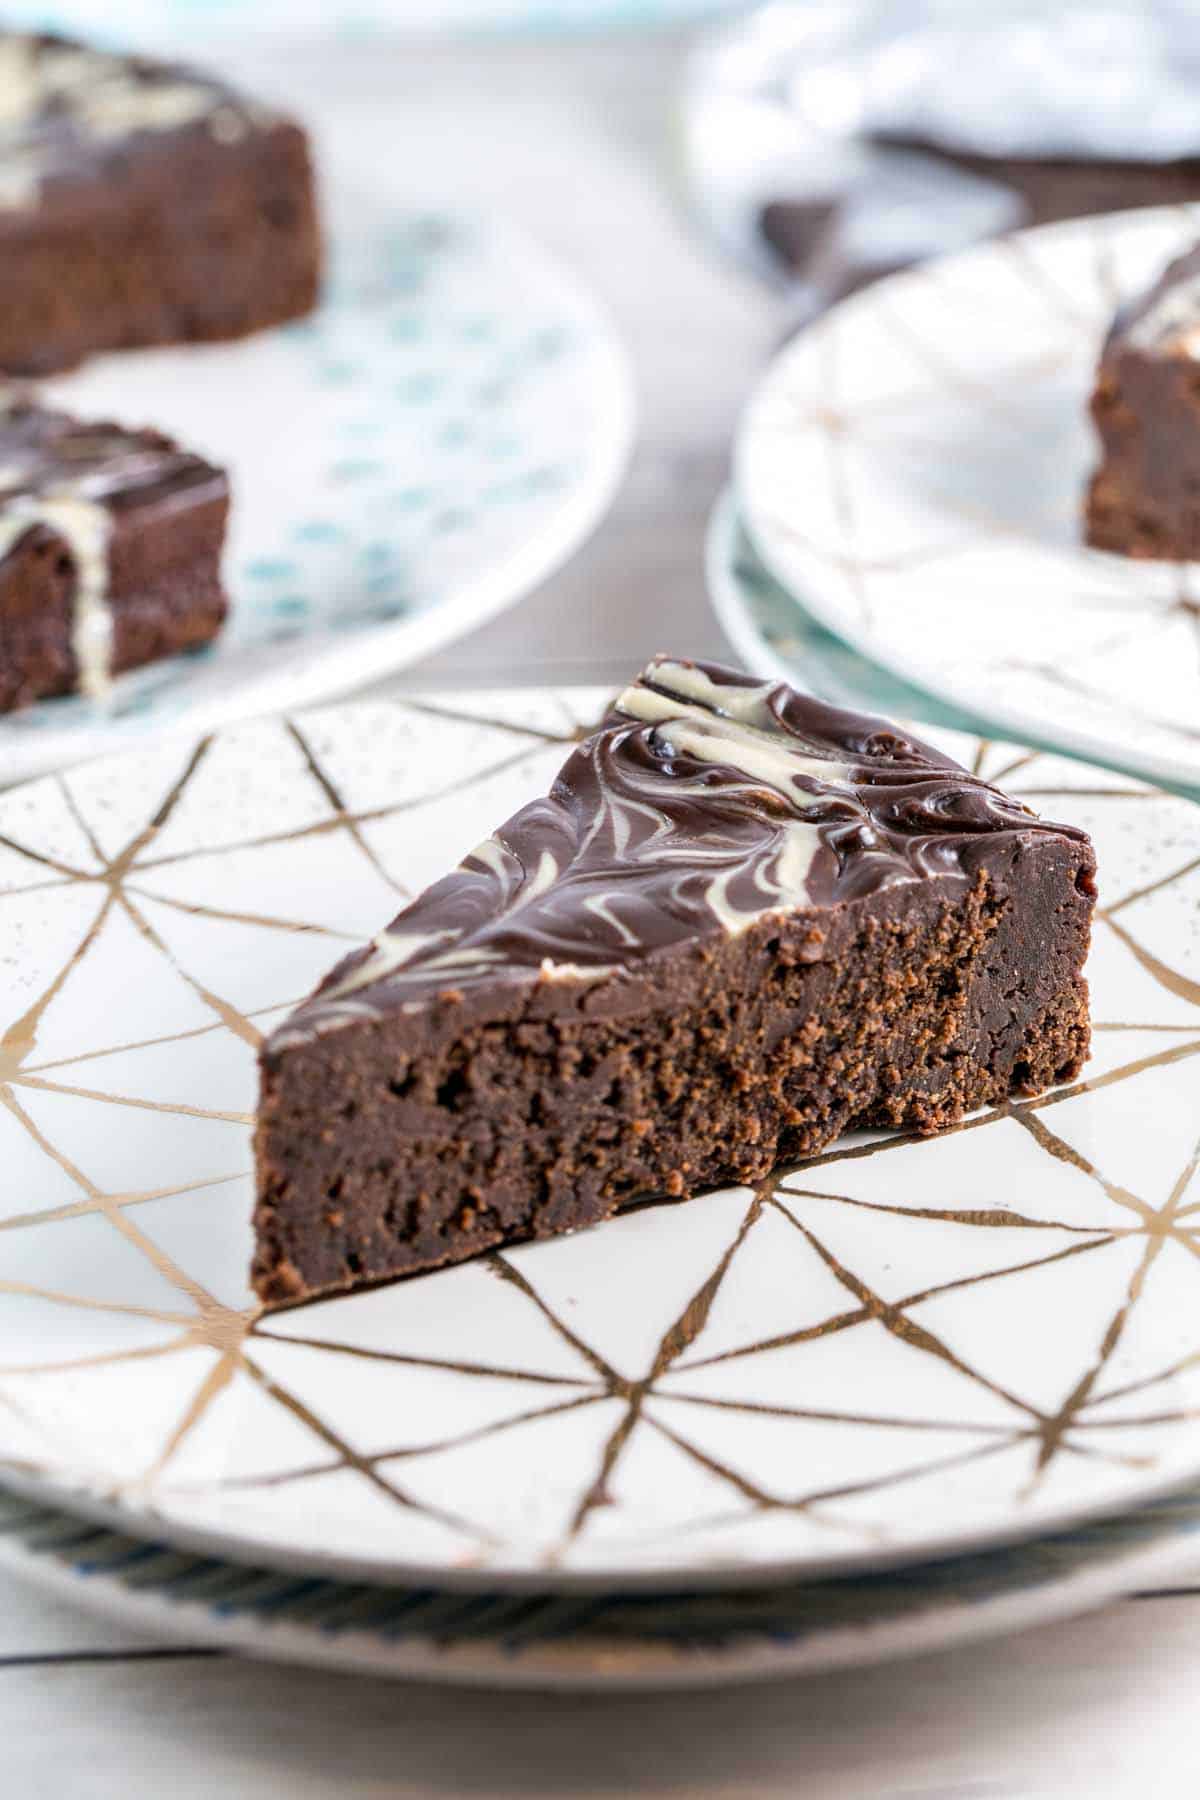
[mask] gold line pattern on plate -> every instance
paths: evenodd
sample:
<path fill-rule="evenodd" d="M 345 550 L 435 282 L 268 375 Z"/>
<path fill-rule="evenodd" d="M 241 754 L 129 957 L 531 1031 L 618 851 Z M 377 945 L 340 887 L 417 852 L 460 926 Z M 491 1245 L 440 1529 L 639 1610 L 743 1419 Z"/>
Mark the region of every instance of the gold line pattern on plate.
<path fill-rule="evenodd" d="M 1045 318 L 1045 344 L 1032 356 L 1012 357 L 998 374 L 962 365 L 923 332 L 913 298 L 941 288 L 943 308 L 961 306 L 961 273 L 934 263 L 902 274 L 852 297 L 804 334 L 805 353 L 785 365 L 794 393 L 779 380 L 755 429 L 760 441 L 774 446 L 770 499 L 764 486 L 759 515 L 772 534 L 843 578 L 853 600 L 847 616 L 869 630 L 885 616 L 876 577 L 969 554 L 993 542 L 1028 542 L 1036 498 L 1026 495 L 1018 520 L 946 490 L 923 470 L 918 491 L 923 510 L 964 526 L 958 533 L 894 549 L 865 543 L 846 471 L 847 451 L 871 445 L 875 426 L 929 415 L 931 404 L 956 396 L 965 421 L 985 412 L 989 433 L 1010 428 L 1027 436 L 1029 423 L 1018 396 L 1053 372 L 1083 365 L 1089 383 L 1100 342 L 1117 306 L 1113 296 L 1114 251 L 1130 215 L 1074 222 L 1069 228 L 1088 243 L 1082 294 L 1061 278 L 1036 235 L 1016 234 L 963 256 L 1002 258 L 1009 275 L 1037 302 Z M 1130 698 L 1127 667 L 1114 657 L 1122 642 L 1082 634 L 1074 654 L 1110 659 L 1101 677 L 1090 679 L 1055 662 L 983 648 L 970 670 L 976 696 L 969 710 L 985 714 L 988 684 L 1012 685 L 1004 677 L 1029 678 L 1037 687 L 1020 700 L 1024 717 L 1051 709 L 1056 694 L 1121 721 L 1132 745 L 1147 725 L 1160 734 L 1169 753 L 1182 754 L 1194 766 L 1200 733 L 1189 721 L 1185 701 L 1155 709 L 1156 687 L 1142 677 L 1140 705 Z M 1145 669 L 1156 645 L 1163 675 L 1178 664 L 1179 646 L 1170 634 L 1182 615 L 1191 623 L 1200 677 L 1200 602 L 1190 596 L 1188 567 L 1178 566 L 1174 594 L 1158 594 L 1143 576 L 1148 564 L 1121 571 L 1120 559 L 1088 551 L 1091 578 L 1117 582 L 1112 591 L 1081 592 L 1071 585 L 1075 570 L 1052 528 L 1042 547 L 1064 561 L 1055 599 L 1083 612 L 1091 605 L 1137 612 L 1137 623 L 1125 636 Z M 836 367 L 847 323 L 868 315 L 905 367 L 915 363 L 926 383 L 847 404 L 837 396 Z M 811 440 L 819 444 L 833 501 L 829 542 L 796 523 L 807 515 L 786 472 L 801 463 L 790 452 Z M 1156 267 L 1195 241 L 1199 221 L 1194 209 L 1163 207 L 1161 215 L 1175 214 L 1180 240 L 1163 246 Z M 931 691 L 940 688 L 935 669 L 957 680 L 968 671 L 964 661 L 942 657 L 923 673 L 904 670 Z M 905 598 L 888 593 L 887 617 L 902 617 Z M 823 393 L 815 405 L 807 389 L 814 373 Z M 1084 726 L 1097 743 L 1105 733 L 1093 722 Z M 1040 522 L 1051 528 L 1061 522 L 1057 513 Z M 825 623 L 837 631 L 838 619 L 822 612 Z"/>
<path fill-rule="evenodd" d="M 1187 1062 L 1200 1052 L 1200 983 L 1149 946 L 1137 910 L 1174 889 L 1200 890 L 1200 857 L 1181 856 L 1171 872 L 1135 882 L 1097 913 L 1097 930 L 1132 960 L 1151 991 L 1196 1010 L 1194 1020 L 1101 1021 L 1098 1033 L 1158 1034 L 1163 1046 L 1035 1099 L 1013 1101 L 968 1119 L 941 1139 L 1016 1124 L 1039 1154 L 1078 1173 L 1116 1213 L 1063 1219 L 999 1205 L 909 1206 L 855 1192 L 855 1171 L 914 1142 L 901 1135 L 839 1145 L 746 1191 L 745 1207 L 719 1255 L 665 1325 L 640 1376 L 625 1375 L 546 1294 L 525 1260 L 494 1252 L 481 1263 L 584 1369 L 576 1375 L 523 1362 L 374 1348 L 260 1319 L 254 1306 L 225 1304 L 155 1239 L 153 1209 L 243 1180 L 244 1169 L 137 1191 L 107 1192 L 30 1112 L 25 1097 L 46 1094 L 114 1108 L 114 1129 L 128 1108 L 245 1132 L 245 1111 L 108 1091 L 65 1075 L 82 1061 L 223 1037 L 251 1048 L 259 1043 L 263 1005 L 244 1010 L 187 967 L 140 910 L 144 870 L 334 831 L 376 876 L 405 891 L 361 829 L 505 771 L 571 735 L 513 725 L 528 747 L 400 806 L 355 812 L 301 725 L 288 724 L 289 739 L 330 812 L 328 819 L 214 848 L 154 852 L 219 739 L 205 738 L 186 754 L 164 797 L 116 855 L 107 858 L 70 784 L 57 784 L 97 866 L 90 870 L 4 831 L 0 841 L 35 877 L 15 895 L 43 890 L 48 867 L 60 885 L 96 889 L 97 905 L 70 953 L 0 1036 L 0 1109 L 76 1194 L 75 1200 L 0 1216 L 0 1239 L 93 1216 L 121 1238 L 179 1297 L 166 1308 L 64 1290 L 53 1281 L 0 1280 L 0 1294 L 162 1326 L 162 1341 L 0 1367 L 0 1406 L 39 1422 L 10 1384 L 97 1369 L 152 1365 L 200 1348 L 211 1354 L 200 1379 L 182 1383 L 170 1423 L 147 1465 L 107 1469 L 108 1488 L 134 1507 L 177 1495 L 278 1490 L 344 1471 L 402 1514 L 418 1515 L 456 1535 L 463 1565 L 503 1554 L 505 1541 L 483 1520 L 421 1496 L 388 1472 L 614 1402 L 620 1407 L 576 1488 L 561 1531 L 541 1547 L 545 1568 L 563 1567 L 599 1512 L 619 1512 L 621 1471 L 639 1434 L 649 1433 L 730 1494 L 731 1507 L 681 1522 L 670 1535 L 685 1537 L 771 1512 L 802 1514 L 817 1528 L 880 1542 L 881 1526 L 839 1505 L 1027 1447 L 1031 1465 L 1014 1503 L 1028 1501 L 1062 1456 L 1143 1470 L 1152 1458 L 1120 1449 L 1120 1432 L 1191 1420 L 1200 1407 L 1155 1405 L 1155 1394 L 1200 1365 L 1200 1344 L 1134 1380 L 1104 1384 L 1167 1245 L 1200 1262 L 1200 1198 L 1191 1200 L 1200 1148 L 1194 1145 L 1160 1201 L 1108 1176 L 1054 1124 L 1071 1102 Z M 955 1293 L 1083 1264 L 1139 1239 L 1142 1247 L 1093 1347 L 1059 1405 L 1050 1409 L 970 1361 L 949 1337 L 914 1316 L 919 1308 Z M 798 1402 L 694 1391 L 697 1377 L 876 1326 L 962 1383 L 961 1417 Z M 334 1364 L 434 1373 L 461 1382 L 526 1384 L 530 1398 L 504 1415 L 366 1452 L 262 1358 L 285 1345 Z M 66 1055 L 37 1056 L 42 1022 L 118 914 L 212 1016 L 212 1023 Z M 976 1230 L 1030 1231 L 1030 1254 L 917 1288 L 892 1301 L 834 1250 L 821 1224 L 845 1210 Z M 846 1297 L 817 1320 L 704 1354 L 703 1337 L 727 1283 L 768 1219 L 778 1221 Z M 836 1482 L 782 1487 L 714 1448 L 699 1422 L 727 1417 L 879 1429 L 915 1447 L 882 1473 Z M 314 1455 L 251 1475 L 171 1476 L 189 1441 L 237 1379 L 244 1379 L 313 1439 Z M 1021 776 L 1023 792 L 1120 808 L 1153 789 L 1059 786 L 1049 758 L 978 741 L 972 765 L 994 779 Z M 204 905 L 204 921 L 285 934 L 332 934 L 302 920 Z M 921 1454 L 919 1435 L 933 1431 L 975 1438 L 962 1448 Z M 1097 1415 L 1097 1409 L 1144 1392 L 1145 1412 Z M 1011 1411 L 1011 1423 L 974 1413 L 972 1393 Z M 23 1448 L 10 1466 L 53 1474 L 61 1460 L 33 1460 Z M 457 718 L 445 706 L 396 702 L 414 717 Z M 835 1192 L 812 1182 L 835 1163 L 847 1171 Z M 1039 1235 L 1049 1230 L 1074 1240 L 1039 1253 Z M 462 725 L 505 729 L 503 720 L 462 715 Z"/>

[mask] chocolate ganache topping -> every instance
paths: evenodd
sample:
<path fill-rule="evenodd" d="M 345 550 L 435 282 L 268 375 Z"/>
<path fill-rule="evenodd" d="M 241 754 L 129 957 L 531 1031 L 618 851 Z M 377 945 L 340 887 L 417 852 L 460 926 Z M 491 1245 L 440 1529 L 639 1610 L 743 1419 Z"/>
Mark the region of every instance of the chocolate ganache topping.
<path fill-rule="evenodd" d="M 129 503 L 170 505 L 181 491 L 193 492 L 197 484 L 224 488 L 225 477 L 201 459 L 177 448 L 170 440 L 152 431 L 131 431 L 111 423 L 85 423 L 29 403 L 18 390 L 0 390 L 0 565 L 34 527 L 43 526 L 63 540 L 74 564 L 75 580 L 71 641 L 79 671 L 79 688 L 95 700 L 105 698 L 110 685 L 112 625 L 109 607 L 109 544 L 115 513 Z"/>
<path fill-rule="evenodd" d="M 997 834 L 1083 836 L 1071 828 L 1050 825 L 937 752 L 878 719 L 847 713 L 777 683 L 758 682 L 717 667 L 659 657 L 618 698 L 603 725 L 570 755 L 547 797 L 531 802 L 405 910 L 371 945 L 349 957 L 269 1040 L 268 1054 L 357 1019 L 400 1009 L 418 1011 L 442 993 L 510 983 L 598 983 L 683 940 L 738 933 L 766 915 L 832 908 L 895 884 L 934 879 L 969 884 Z"/>

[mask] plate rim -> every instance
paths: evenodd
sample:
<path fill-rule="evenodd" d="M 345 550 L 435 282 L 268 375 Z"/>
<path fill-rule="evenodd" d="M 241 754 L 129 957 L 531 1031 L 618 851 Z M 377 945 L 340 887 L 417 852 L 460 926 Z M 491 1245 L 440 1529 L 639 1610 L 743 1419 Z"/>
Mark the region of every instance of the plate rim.
<path fill-rule="evenodd" d="M 1099 1500 L 1056 1509 L 1031 1525 L 998 1525 L 944 1536 L 919 1543 L 813 1557 L 742 1562 L 713 1560 L 687 1568 L 542 1569 L 491 1562 L 484 1568 L 350 1557 L 318 1549 L 306 1550 L 262 1538 L 189 1523 L 149 1507 L 142 1513 L 87 1491 L 57 1484 L 51 1479 L 0 1466 L 0 1488 L 125 1535 L 161 1540 L 187 1551 L 234 1564 L 379 1587 L 434 1586 L 451 1592 L 515 1595 L 536 1594 L 597 1595 L 618 1589 L 645 1594 L 684 1590 L 703 1593 L 875 1576 L 925 1564 L 1020 1547 L 1164 1502 L 1200 1483 L 1200 1433 L 1197 1429 L 1197 1465 L 1132 1490 L 1117 1505 Z"/>
<path fill-rule="evenodd" d="M 738 417 L 731 460 L 732 480 L 741 522 L 769 574 L 810 613 L 851 647 L 925 693 L 988 721 L 995 731 L 1020 743 L 1047 739 L 1048 720 L 1015 704 L 998 706 L 990 699 L 986 682 L 954 681 L 933 692 L 928 672 L 888 642 L 882 644 L 827 599 L 821 561 L 798 545 L 785 550 L 764 522 L 749 469 L 758 433 L 758 415 L 790 370 L 829 323 L 876 304 L 879 296 L 922 285 L 928 275 L 961 267 L 995 249 L 997 242 L 1065 238 L 1136 224 L 1147 226 L 1178 220 L 1184 210 L 1200 232 L 1200 202 L 1149 207 L 1134 207 L 1035 225 L 927 261 L 886 276 L 842 300 L 792 337 L 775 355 L 758 378 Z M 1118 765 L 1154 782 L 1196 789 L 1200 783 L 1200 757 L 1193 765 L 1153 751 Z M 1104 740 L 1084 730 L 1053 720 L 1053 752 L 1114 767 Z M 805 598 L 798 599 L 798 579 Z"/>
<path fill-rule="evenodd" d="M 704 547 L 704 568 L 707 592 L 714 613 L 728 640 L 748 671 L 773 677 L 794 687 L 802 680 L 800 673 L 791 667 L 765 636 L 759 634 L 747 616 L 732 568 L 737 531 L 744 528 L 734 483 L 730 482 L 723 487 L 714 503 L 705 528 Z"/>
<path fill-rule="evenodd" d="M 1198 1547 L 1192 1533 L 1166 1524 L 1151 1540 L 1105 1558 L 1101 1546 L 1070 1569 L 1004 1592 L 971 1597 L 950 1593 L 892 1617 L 820 1623 L 785 1640 L 736 1626 L 716 1647 L 641 1640 L 549 1641 L 512 1650 L 491 1638 L 454 1646 L 433 1632 L 386 1635 L 362 1626 L 360 1635 L 325 1632 L 313 1622 L 264 1619 L 232 1607 L 173 1598 L 149 1583 L 132 1587 L 113 1570 L 80 1568 L 37 1553 L 10 1531 L 0 1537 L 0 1570 L 44 1593 L 120 1625 L 202 1649 L 219 1649 L 255 1661 L 371 1674 L 394 1680 L 428 1680 L 445 1686 L 554 1691 L 674 1691 L 823 1674 L 881 1665 L 981 1643 L 1084 1615 L 1144 1587 L 1160 1584 L 1190 1568 Z M 1029 1539 L 1029 1549 L 1052 1545 L 1060 1533 Z M 1114 1515 L 1113 1522 L 1138 1516 L 1135 1510 Z"/>
<path fill-rule="evenodd" d="M 760 554 L 748 531 L 732 482 L 716 498 L 705 531 L 705 576 L 710 604 L 725 634 L 748 668 L 795 686 L 803 686 L 803 676 L 757 627 L 737 574 L 732 553 L 741 534 L 753 555 Z M 1133 779 L 1188 800 L 1200 800 L 1200 770 L 1191 781 L 1169 781 L 1116 759 L 1103 758 L 1094 750 L 1083 756 L 1032 734 L 1020 740 L 1010 737 L 1007 726 L 982 719 L 928 717 L 923 708 L 953 705 L 876 662 L 850 645 L 846 648 L 884 678 L 909 687 L 913 709 L 896 711 L 884 701 L 840 686 L 825 666 L 826 690 L 808 690 L 836 705 L 882 717 L 901 717 L 924 731 L 949 730 L 1017 745 L 1043 755 L 1074 761 Z M 806 618 L 804 604 L 763 564 L 763 573 L 778 590 L 782 601 Z M 830 631 L 822 621 L 812 620 L 822 632 Z"/>

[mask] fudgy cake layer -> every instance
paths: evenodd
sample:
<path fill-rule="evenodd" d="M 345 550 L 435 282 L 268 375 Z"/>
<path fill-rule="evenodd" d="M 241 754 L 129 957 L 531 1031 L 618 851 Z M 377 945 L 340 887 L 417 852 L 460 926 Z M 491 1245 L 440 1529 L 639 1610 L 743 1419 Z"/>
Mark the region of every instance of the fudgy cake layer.
<path fill-rule="evenodd" d="M 254 1286 L 270 1305 L 454 1261 L 509 1240 L 548 1235 L 599 1221 L 642 1194 L 686 1196 L 723 1183 L 760 1180 L 777 1163 L 814 1154 L 847 1129 L 871 1124 L 931 1133 L 1016 1089 L 1034 1091 L 1077 1074 L 1088 1048 L 1087 994 L 1077 970 L 1085 952 L 1091 909 L 1084 858 L 1043 846 L 980 878 L 966 898 L 893 891 L 887 903 L 859 901 L 839 919 L 820 962 L 809 961 L 805 919 L 763 920 L 741 937 L 669 953 L 648 976 L 645 1012 L 591 1020 L 580 1009 L 545 1011 L 550 997 L 537 991 L 509 1018 L 457 1030 L 450 1000 L 428 1047 L 415 1048 L 406 1022 L 384 1019 L 265 1062 Z M 1033 917 L 1054 954 L 1032 957 L 1026 926 Z"/>
<path fill-rule="evenodd" d="M 269 1306 L 454 1261 L 498 1243 L 592 1224 L 641 1194 L 686 1196 L 717 1183 L 760 1180 L 775 1163 L 810 1155 L 856 1124 L 936 1132 L 970 1108 L 1073 1076 L 1087 1054 L 1087 992 L 1082 977 L 1094 897 L 1094 856 L 1082 833 L 1048 826 L 934 752 L 885 725 L 719 671 L 659 662 L 622 697 L 607 727 L 572 755 L 547 800 L 532 803 L 331 976 L 263 1048 L 254 1287 Z"/>
<path fill-rule="evenodd" d="M 172 65 L 105 54 L 56 37 L 0 34 L 0 251 L 6 271 L 0 322 L 0 369 L 19 374 L 42 374 L 73 365 L 93 352 L 167 343 L 235 338 L 308 312 L 318 297 L 321 249 L 312 171 L 305 134 L 296 123 L 264 111 L 205 75 Z"/>
<path fill-rule="evenodd" d="M 318 299 L 320 256 L 312 178 L 306 140 L 300 128 L 284 122 L 233 146 L 213 142 L 194 130 L 130 164 L 117 197 L 98 194 L 95 182 L 55 189 L 35 215 L 0 215 L 0 254 L 6 262 L 5 303 L 0 313 L 0 368 L 18 375 L 41 375 L 73 366 L 92 353 L 174 343 L 235 339 L 308 313 Z"/>
<path fill-rule="evenodd" d="M 1131 557 L 1189 561 L 1200 557 L 1200 248 L 1177 260 L 1144 296 L 1118 315 L 1104 347 L 1090 409 L 1101 442 L 1102 460 L 1090 482 L 1086 502 L 1085 534 L 1090 545 Z"/>

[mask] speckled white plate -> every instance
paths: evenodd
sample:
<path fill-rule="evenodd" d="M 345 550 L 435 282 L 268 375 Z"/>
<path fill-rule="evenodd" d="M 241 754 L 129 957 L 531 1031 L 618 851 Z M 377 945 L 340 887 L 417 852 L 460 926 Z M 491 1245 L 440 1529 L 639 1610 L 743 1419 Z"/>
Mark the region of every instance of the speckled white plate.
<path fill-rule="evenodd" d="M 328 153 L 321 158 L 325 211 L 332 228 L 331 268 L 323 304 L 311 318 L 242 342 L 109 356 L 42 387 L 48 399 L 82 415 L 160 427 L 231 471 L 234 501 L 224 567 L 233 611 L 216 645 L 121 677 L 109 712 L 80 697 L 51 700 L 0 718 L 0 785 L 107 750 L 305 703 L 393 671 L 464 634 L 521 597 L 579 545 L 606 511 L 622 474 L 634 427 L 631 379 L 624 351 L 596 302 L 539 249 L 501 222 L 443 213 L 414 214 L 388 203 L 386 181 L 372 197 L 360 169 Z"/>
<path fill-rule="evenodd" d="M 638 1209 L 603 1228 L 259 1321 L 249 1301 L 250 1134 L 257 1035 L 340 954 L 547 782 L 603 696 L 570 691 L 487 693 L 335 708 L 102 761 L 0 796 L 0 1456 L 5 1481 L 139 1532 L 280 1566 L 445 1587 L 740 1583 L 863 1569 L 1056 1530 L 1082 1516 L 1127 1509 L 1200 1474 L 1200 1196 L 1196 1183 L 1200 1034 L 1200 814 L 1194 804 L 1073 763 L 946 735 L 962 758 L 1039 807 L 1090 827 L 1098 844 L 1103 901 L 1092 962 L 1097 1051 L 1083 1081 L 1035 1101 L 989 1111 L 936 1141 L 852 1140 L 762 1186 Z"/>
<path fill-rule="evenodd" d="M 1133 294 L 1200 233 L 1200 208 L 1172 207 L 1045 226 L 888 279 L 846 302 L 798 336 L 772 364 L 743 417 L 736 458 L 738 501 L 746 527 L 769 570 L 813 616 L 870 659 L 941 699 L 1019 736 L 1139 769 L 1156 779 L 1200 784 L 1200 597 L 1195 566 L 1130 560 L 1087 548 L 1081 537 L 1081 497 L 1098 452 L 1086 411 L 1101 342 L 1120 298 Z"/>

